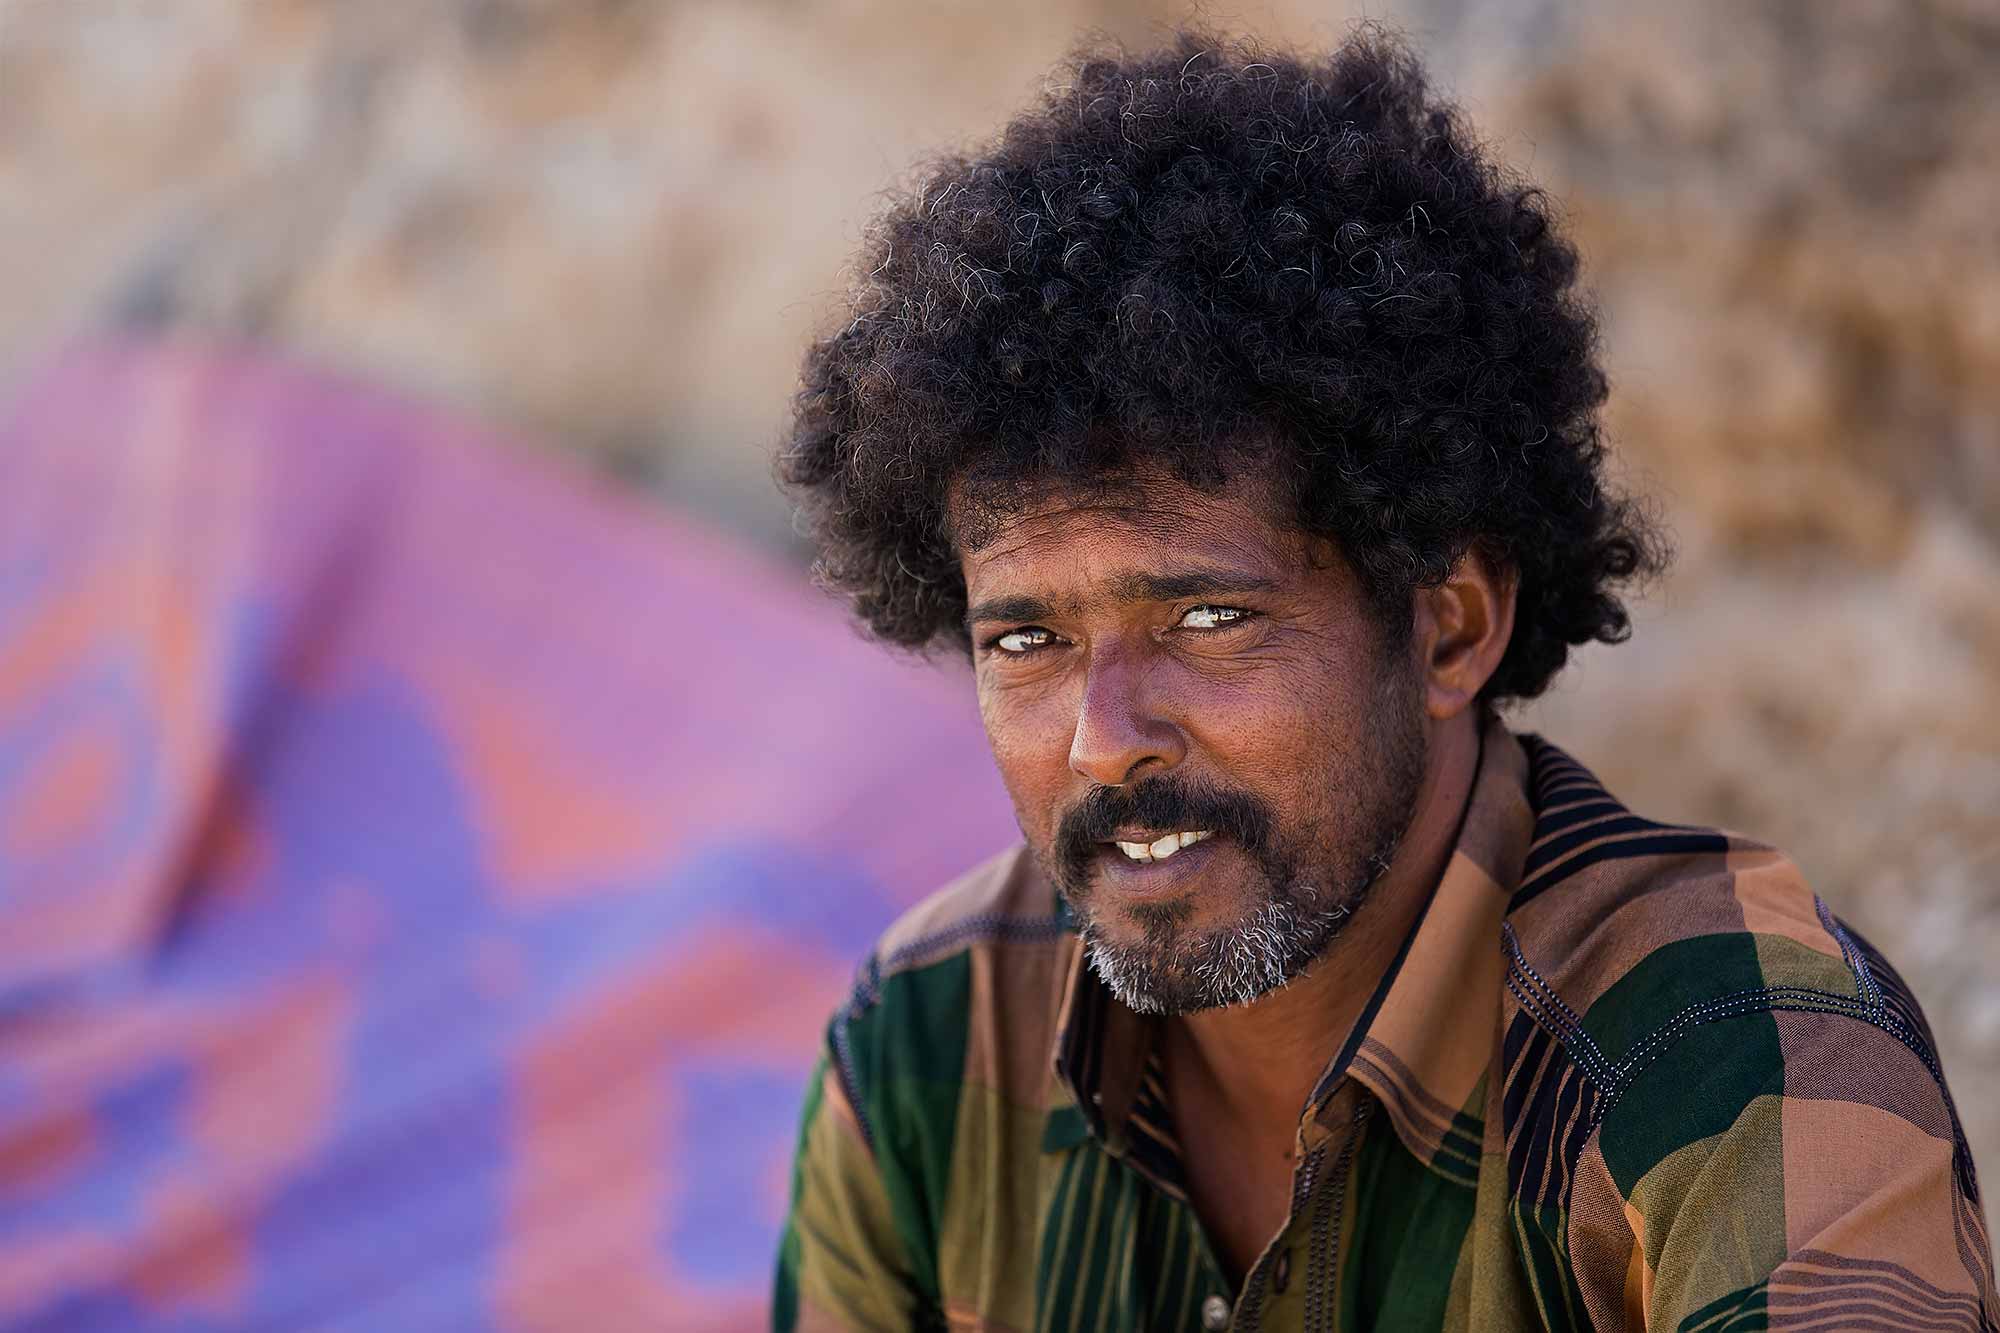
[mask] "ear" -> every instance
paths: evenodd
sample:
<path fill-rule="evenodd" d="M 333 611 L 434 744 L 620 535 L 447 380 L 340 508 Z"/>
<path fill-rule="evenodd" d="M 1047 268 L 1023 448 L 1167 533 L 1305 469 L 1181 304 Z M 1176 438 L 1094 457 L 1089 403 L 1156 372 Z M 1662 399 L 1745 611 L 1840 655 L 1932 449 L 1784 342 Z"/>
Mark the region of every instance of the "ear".
<path fill-rule="evenodd" d="M 1466 551 L 1440 586 L 1418 589 L 1414 599 L 1415 630 L 1413 647 L 1419 654 L 1418 665 L 1424 676 L 1427 713 L 1435 720 L 1447 720 L 1467 710 L 1498 667 L 1511 640 L 1518 578 L 1512 569 L 1498 566 L 1476 547 Z"/>

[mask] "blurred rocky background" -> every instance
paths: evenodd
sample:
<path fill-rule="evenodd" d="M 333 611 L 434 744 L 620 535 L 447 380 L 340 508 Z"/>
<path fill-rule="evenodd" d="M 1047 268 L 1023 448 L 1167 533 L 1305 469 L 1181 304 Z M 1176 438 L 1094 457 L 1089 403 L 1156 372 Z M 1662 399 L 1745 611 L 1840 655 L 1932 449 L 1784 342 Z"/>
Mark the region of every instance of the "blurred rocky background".
<path fill-rule="evenodd" d="M 1929 1010 L 1979 1162 L 2000 1177 L 2000 170 L 2000 7 L 1987 0 L 1612 0 L 1409 0 L 1366 8 L 1409 29 L 1503 155 L 1565 199 L 1604 309 L 1613 435 L 1632 485 L 1658 497 L 1679 539 L 1677 571 L 1643 603 L 1631 645 L 1590 651 L 1522 721 L 1563 742 L 1649 815 L 1737 827 L 1787 847 L 1834 906 L 1895 957 Z M 1085 28 L 1139 42 L 1189 9 L 1163 0 L 233 0 L 0 0 L 0 392 L 73 331 L 165 325 L 254 341 L 466 407 L 798 555 L 766 470 L 803 344 L 833 307 L 846 261 L 878 194 L 928 150 L 994 129 Z M 1334 41 L 1352 13 L 1336 0 L 1205 6 L 1207 22 L 1299 42 Z"/>

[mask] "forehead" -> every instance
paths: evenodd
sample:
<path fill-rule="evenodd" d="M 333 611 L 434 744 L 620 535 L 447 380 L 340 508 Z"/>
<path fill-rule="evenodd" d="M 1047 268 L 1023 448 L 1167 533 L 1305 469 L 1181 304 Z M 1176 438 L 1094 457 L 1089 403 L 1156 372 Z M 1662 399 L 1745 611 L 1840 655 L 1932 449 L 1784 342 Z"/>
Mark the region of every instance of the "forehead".
<path fill-rule="evenodd" d="M 1092 485 L 1087 489 L 1048 490 L 996 513 L 954 488 L 951 507 L 960 532 L 961 562 L 970 596 L 1002 584 L 1031 583 L 1037 591 L 1067 590 L 1072 597 L 1085 597 L 1092 588 L 1110 588 L 1126 576 L 1169 569 L 1214 569 L 1281 580 L 1311 567 L 1312 546 L 1268 487 L 1243 481 L 1216 488 L 1197 488 L 1168 475 L 1140 474 Z"/>

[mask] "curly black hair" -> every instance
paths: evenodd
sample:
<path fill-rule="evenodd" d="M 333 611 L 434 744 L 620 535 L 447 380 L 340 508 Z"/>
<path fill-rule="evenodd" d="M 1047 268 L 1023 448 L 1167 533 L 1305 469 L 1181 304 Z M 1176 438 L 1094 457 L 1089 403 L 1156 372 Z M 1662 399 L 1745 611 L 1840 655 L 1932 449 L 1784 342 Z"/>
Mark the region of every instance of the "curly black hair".
<path fill-rule="evenodd" d="M 1368 25 L 1318 59 L 1184 30 L 1152 54 L 1082 50 L 1036 108 L 1014 120 L 986 152 L 946 156 L 873 225 L 845 326 L 811 346 L 779 470 L 821 548 L 817 573 L 878 637 L 899 645 L 967 644 L 966 596 L 949 504 L 955 482 L 989 497 L 1095 483 L 1147 466 L 1211 488 L 1249 464 L 1278 481 L 1302 531 L 1333 538 L 1390 624 L 1418 586 L 1435 586 L 1474 544 L 1517 576 L 1517 617 L 1506 654 L 1481 696 L 1488 704 L 1540 694 L 1575 644 L 1630 635 L 1619 586 L 1665 567 L 1665 545 L 1643 509 L 1608 488 L 1597 411 L 1605 396 L 1592 310 L 1575 289 L 1578 254 L 1558 231 L 1547 197 L 1490 158 L 1397 35 Z"/>

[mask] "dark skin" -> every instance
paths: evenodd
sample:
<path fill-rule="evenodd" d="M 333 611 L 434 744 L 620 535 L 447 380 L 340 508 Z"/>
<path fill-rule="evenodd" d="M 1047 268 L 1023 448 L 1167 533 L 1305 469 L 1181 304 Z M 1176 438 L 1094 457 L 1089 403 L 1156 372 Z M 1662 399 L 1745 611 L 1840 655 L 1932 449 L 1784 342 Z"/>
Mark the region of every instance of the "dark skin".
<path fill-rule="evenodd" d="M 1384 670 L 1407 668 L 1427 743 L 1423 776 L 1402 842 L 1350 925 L 1291 983 L 1247 1003 L 1168 1016 L 1162 1028 L 1168 1101 L 1184 1143 L 1191 1198 L 1221 1261 L 1240 1279 L 1288 1218 L 1301 1108 L 1405 938 L 1446 864 L 1478 760 L 1478 694 L 1503 657 L 1515 612 L 1512 579 L 1472 552 L 1442 585 L 1413 594 L 1406 663 L 1385 661 L 1384 636 L 1352 571 L 1328 543 L 1296 532 L 1270 497 L 1248 484 L 1210 493 L 1158 475 L 1087 496 L 1054 495 L 997 524 L 963 552 L 980 711 L 1029 846 L 1046 852 L 1064 815 L 1096 784 L 1116 786 L 1174 770 L 1261 796 L 1283 826 L 1320 840 L 1342 835 L 1342 809 L 1327 803 L 1320 774 L 1362 761 Z M 1202 857 L 1134 867 L 1109 844 L 1085 902 L 1108 938 L 1139 938 L 1138 906 L 1184 902 L 1191 928 L 1229 929 L 1264 892 L 1254 865 L 1218 838 Z"/>

